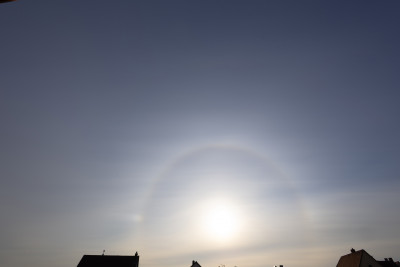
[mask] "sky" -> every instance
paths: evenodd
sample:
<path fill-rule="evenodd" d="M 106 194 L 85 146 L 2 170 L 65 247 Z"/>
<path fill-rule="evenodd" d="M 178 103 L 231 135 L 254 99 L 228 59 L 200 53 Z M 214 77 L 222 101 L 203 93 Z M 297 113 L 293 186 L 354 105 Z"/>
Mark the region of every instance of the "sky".
<path fill-rule="evenodd" d="M 262 267 L 280 265 L 291 267 L 334 267 L 341 256 L 350 253 L 351 248 L 364 249 L 377 259 L 391 257 L 399 261 L 400 233 L 400 123 L 400 49 L 400 1 L 222 1 L 125 1 L 17 0 L 0 6 L 0 266 L 64 267 L 77 265 L 83 254 L 132 255 L 138 250 L 141 267 L 189 267 L 194 259 L 204 267 Z"/>

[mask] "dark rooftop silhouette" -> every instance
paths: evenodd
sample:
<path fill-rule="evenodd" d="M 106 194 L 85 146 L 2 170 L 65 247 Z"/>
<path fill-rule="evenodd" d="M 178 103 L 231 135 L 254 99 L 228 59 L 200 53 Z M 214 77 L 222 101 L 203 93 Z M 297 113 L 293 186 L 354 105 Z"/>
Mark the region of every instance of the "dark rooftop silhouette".
<path fill-rule="evenodd" d="M 351 253 L 346 255 L 342 256 L 339 260 L 337 267 L 382 267 L 376 260 L 363 249 L 356 251 L 353 249 L 351 249 Z"/>
<path fill-rule="evenodd" d="M 103 250 L 103 255 L 84 255 L 80 261 L 77 267 L 139 267 L 139 256 L 137 251 L 134 256 L 104 255 L 105 251 Z M 352 248 L 351 253 L 340 257 L 336 267 L 400 267 L 400 263 L 396 262 L 391 258 L 385 258 L 384 261 L 377 261 L 369 254 L 363 249 L 357 251 Z M 197 261 L 193 260 L 191 267 L 202 267 Z M 220 267 L 225 267 L 225 265 L 221 265 Z M 283 267 L 283 265 L 278 266 Z"/>
<path fill-rule="evenodd" d="M 394 262 L 392 258 L 385 258 L 384 261 L 378 261 L 382 267 L 399 267 L 397 263 Z"/>
<path fill-rule="evenodd" d="M 400 267 L 393 260 L 392 258 L 387 258 L 386 257 L 384 261 L 378 261 L 376 260 L 369 254 L 363 249 L 357 251 L 352 248 L 350 254 L 345 255 L 340 258 L 338 263 L 336 267 Z"/>
<path fill-rule="evenodd" d="M 138 267 L 139 263 L 139 257 L 137 253 L 137 251 L 134 256 L 130 256 L 108 255 L 104 255 L 104 251 L 102 255 L 84 255 L 80 261 L 77 267 Z"/>
<path fill-rule="evenodd" d="M 191 267 L 201 267 L 201 266 L 198 262 L 193 260 L 192 263 Z"/>

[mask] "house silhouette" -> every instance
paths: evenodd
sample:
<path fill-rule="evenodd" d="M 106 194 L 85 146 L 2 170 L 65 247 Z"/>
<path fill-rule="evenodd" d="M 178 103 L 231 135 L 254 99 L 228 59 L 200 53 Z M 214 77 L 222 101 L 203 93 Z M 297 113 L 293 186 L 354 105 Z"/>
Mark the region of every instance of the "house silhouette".
<path fill-rule="evenodd" d="M 383 261 L 378 261 L 376 260 L 369 254 L 363 249 L 356 251 L 353 249 L 351 249 L 351 253 L 343 256 L 340 258 L 338 263 L 336 267 L 399 267 L 399 265 L 398 264 L 394 262 L 392 258 L 388 258 Z"/>
<path fill-rule="evenodd" d="M 137 252 L 136 252 L 134 256 L 130 256 L 108 255 L 95 255 L 84 255 L 80 261 L 77 267 L 138 267 L 139 263 L 139 256 Z"/>
<path fill-rule="evenodd" d="M 201 266 L 198 262 L 193 260 L 192 263 L 191 267 L 201 267 Z"/>

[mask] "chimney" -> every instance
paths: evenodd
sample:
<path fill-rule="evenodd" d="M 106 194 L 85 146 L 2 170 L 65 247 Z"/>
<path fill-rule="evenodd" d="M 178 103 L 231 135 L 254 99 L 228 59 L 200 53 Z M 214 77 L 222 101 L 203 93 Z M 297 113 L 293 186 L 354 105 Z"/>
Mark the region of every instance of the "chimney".
<path fill-rule="evenodd" d="M 134 255 L 134 262 L 133 267 L 139 267 L 139 256 L 137 250 L 136 253 Z"/>
<path fill-rule="evenodd" d="M 351 253 L 355 253 L 355 249 L 353 248 L 351 248 Z"/>
<path fill-rule="evenodd" d="M 394 262 L 392 258 L 389 258 L 390 263 L 391 262 Z"/>

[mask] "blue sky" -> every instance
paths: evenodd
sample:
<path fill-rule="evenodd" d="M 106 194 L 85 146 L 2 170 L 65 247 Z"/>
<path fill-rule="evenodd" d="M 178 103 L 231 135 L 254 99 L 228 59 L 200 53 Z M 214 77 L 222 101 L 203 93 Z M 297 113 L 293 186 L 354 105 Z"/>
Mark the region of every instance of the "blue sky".
<path fill-rule="evenodd" d="M 141 266 L 189 266 L 194 259 L 205 267 L 230 266 L 256 267 L 277 265 L 294 266 L 332 266 L 352 247 L 366 250 L 377 259 L 396 256 L 399 245 L 400 132 L 399 119 L 400 5 L 397 1 L 186 1 L 18 1 L 0 5 L 1 38 L 0 47 L 0 201 L 0 265 L 5 267 L 22 265 L 63 267 L 77 265 L 83 254 L 133 254 L 139 252 Z"/>

